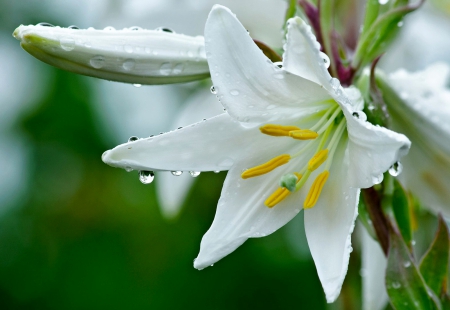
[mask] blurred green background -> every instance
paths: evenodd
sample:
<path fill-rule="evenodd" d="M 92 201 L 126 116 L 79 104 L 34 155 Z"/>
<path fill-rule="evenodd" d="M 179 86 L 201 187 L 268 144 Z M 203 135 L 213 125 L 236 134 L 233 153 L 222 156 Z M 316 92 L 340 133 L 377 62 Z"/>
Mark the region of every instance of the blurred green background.
<path fill-rule="evenodd" d="M 214 266 L 201 271 L 195 270 L 192 263 L 198 252 L 200 241 L 213 219 L 216 205 L 226 173 L 201 173 L 189 192 L 178 217 L 169 221 L 161 215 L 155 188 L 158 178 L 150 185 L 140 184 L 136 171 L 128 173 L 103 164 L 100 154 L 133 136 L 147 136 L 172 129 L 171 121 L 191 94 L 208 88 L 195 83 L 177 86 L 135 87 L 76 75 L 50 67 L 29 56 L 11 35 L 17 25 L 47 22 L 66 27 L 75 24 L 83 28 L 128 27 L 136 25 L 150 29 L 166 25 L 180 32 L 193 35 L 201 34 L 206 16 L 214 1 L 138 0 L 59 1 L 55 0 L 0 0 L 0 164 L 0 309 L 250 309 L 361 309 L 360 256 L 357 241 L 351 257 L 349 270 L 341 295 L 335 304 L 327 305 L 305 239 L 302 214 L 274 234 L 260 239 L 252 239 Z M 267 43 L 279 42 L 280 30 L 285 1 L 263 1 L 265 5 L 255 5 L 256 1 L 225 0 L 219 2 L 228 6 L 247 22 L 246 27 L 257 37 L 264 32 L 250 21 L 258 19 L 273 30 L 268 37 L 260 36 Z M 276 15 L 269 2 L 280 8 Z"/>

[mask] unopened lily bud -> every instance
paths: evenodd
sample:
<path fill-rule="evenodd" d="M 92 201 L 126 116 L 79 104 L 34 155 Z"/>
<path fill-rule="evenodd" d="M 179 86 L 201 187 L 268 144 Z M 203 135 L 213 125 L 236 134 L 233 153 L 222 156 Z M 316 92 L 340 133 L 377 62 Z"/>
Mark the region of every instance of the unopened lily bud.
<path fill-rule="evenodd" d="M 202 79 L 209 76 L 209 70 L 204 49 L 204 38 L 200 36 L 193 37 L 160 30 L 143 30 L 139 28 L 134 28 L 119 30 L 72 29 L 68 28 L 37 26 L 22 26 L 14 31 L 13 36 L 20 41 L 22 48 L 35 57 L 44 62 L 59 68 L 80 74 L 108 80 L 137 84 L 164 84 L 186 82 Z"/>

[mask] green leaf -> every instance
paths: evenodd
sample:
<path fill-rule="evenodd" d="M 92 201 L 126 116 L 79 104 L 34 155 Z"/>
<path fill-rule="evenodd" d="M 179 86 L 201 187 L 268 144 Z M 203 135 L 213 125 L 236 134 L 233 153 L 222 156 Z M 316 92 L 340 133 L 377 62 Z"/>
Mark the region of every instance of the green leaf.
<path fill-rule="evenodd" d="M 390 301 L 393 307 L 398 310 L 404 310 L 418 309 L 423 310 L 430 309 L 434 309 L 433 302 L 429 294 L 425 283 L 407 247 L 399 233 L 390 228 L 390 244 L 386 272 L 386 286 Z"/>
<path fill-rule="evenodd" d="M 369 234 L 374 240 L 378 240 L 377 236 L 372 223 L 369 213 L 362 197 L 361 196 L 359 201 L 358 208 L 358 218 L 360 221 L 364 226 Z"/>
<path fill-rule="evenodd" d="M 392 203 L 394 215 L 401 234 L 404 240 L 408 247 L 411 247 L 412 235 L 410 213 L 408 196 L 399 182 L 394 178 L 394 190 L 392 198 Z"/>
<path fill-rule="evenodd" d="M 438 296 L 442 295 L 445 291 L 447 284 L 449 252 L 449 233 L 447 225 L 440 214 L 438 228 L 433 242 L 427 252 L 423 256 L 420 266 L 421 273 L 427 284 L 435 293 Z"/>

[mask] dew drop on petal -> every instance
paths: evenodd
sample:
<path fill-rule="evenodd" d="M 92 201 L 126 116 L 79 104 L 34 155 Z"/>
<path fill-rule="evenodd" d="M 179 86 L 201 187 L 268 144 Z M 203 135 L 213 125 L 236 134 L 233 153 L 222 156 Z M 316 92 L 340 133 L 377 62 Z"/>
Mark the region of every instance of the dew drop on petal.
<path fill-rule="evenodd" d="M 397 25 L 398 27 L 402 27 L 404 23 L 405 22 L 401 21 L 397 23 Z"/>
<path fill-rule="evenodd" d="M 130 172 L 134 170 L 130 167 L 128 166 L 127 166 L 125 168 L 126 172 Z"/>
<path fill-rule="evenodd" d="M 210 90 L 212 94 L 217 94 L 217 91 L 215 87 L 213 86 L 211 86 Z"/>
<path fill-rule="evenodd" d="M 230 94 L 234 96 L 238 96 L 239 95 L 239 91 L 237 90 L 232 90 L 231 89 Z"/>
<path fill-rule="evenodd" d="M 181 73 L 183 71 L 184 67 L 185 66 L 181 63 L 178 64 L 177 63 L 173 69 L 172 73 L 176 75 Z"/>
<path fill-rule="evenodd" d="M 172 70 L 172 67 L 170 63 L 168 62 L 164 63 L 163 63 L 160 68 L 160 72 L 162 75 L 166 75 L 166 76 L 170 74 Z"/>
<path fill-rule="evenodd" d="M 100 55 L 96 55 L 90 59 L 90 64 L 93 68 L 98 69 L 102 68 L 104 66 L 105 62 L 105 57 Z"/>
<path fill-rule="evenodd" d="M 69 29 L 74 29 L 76 30 L 81 29 L 79 27 L 75 25 L 72 25 L 67 28 Z"/>
<path fill-rule="evenodd" d="M 331 78 L 330 82 L 331 86 L 334 90 L 336 90 L 340 87 L 340 83 L 338 79 L 336 78 Z"/>
<path fill-rule="evenodd" d="M 128 142 L 134 142 L 140 139 L 136 136 L 131 136 L 128 140 Z"/>
<path fill-rule="evenodd" d="M 71 38 L 61 38 L 60 41 L 60 45 L 63 50 L 68 51 L 72 51 L 74 49 L 75 45 L 75 40 Z"/>
<path fill-rule="evenodd" d="M 183 172 L 184 171 L 171 171 L 172 175 L 177 176 L 181 176 Z"/>
<path fill-rule="evenodd" d="M 200 172 L 196 171 L 189 171 L 189 172 L 192 177 L 198 177 L 200 174 Z"/>
<path fill-rule="evenodd" d="M 125 70 L 129 71 L 133 69 L 135 65 L 135 61 L 132 59 L 128 59 L 126 60 L 125 60 L 122 66 Z"/>
<path fill-rule="evenodd" d="M 140 27 L 138 26 L 137 26 L 130 27 L 130 30 L 133 31 L 137 31 L 144 30 Z"/>
<path fill-rule="evenodd" d="M 144 184 L 149 184 L 153 182 L 154 178 L 154 172 L 152 171 L 148 171 L 143 170 L 139 171 L 139 180 Z"/>
<path fill-rule="evenodd" d="M 321 52 L 320 55 L 322 57 L 324 66 L 327 68 L 329 68 L 330 64 L 330 60 L 328 56 L 325 53 Z"/>
<path fill-rule="evenodd" d="M 274 62 L 276 63 L 272 63 L 279 68 L 282 68 L 283 67 L 283 63 L 281 62 Z"/>
<path fill-rule="evenodd" d="M 382 173 L 381 174 L 377 176 L 373 176 L 372 178 L 372 182 L 375 184 L 380 184 L 383 180 L 384 177 Z"/>
<path fill-rule="evenodd" d="M 366 121 L 367 119 L 367 115 L 362 111 L 356 111 L 351 114 L 354 116 L 354 117 L 363 121 Z"/>
<path fill-rule="evenodd" d="M 170 33 L 175 33 L 172 29 L 165 27 L 160 27 L 156 28 L 156 31 L 160 31 Z"/>
<path fill-rule="evenodd" d="M 218 170 L 217 170 L 213 172 L 216 173 L 216 174 L 221 172 Z"/>
<path fill-rule="evenodd" d="M 403 167 L 401 163 L 400 162 L 396 162 L 391 166 L 389 170 L 389 174 L 395 177 L 401 174 Z"/>
<path fill-rule="evenodd" d="M 42 23 L 38 23 L 37 26 L 48 27 L 55 27 L 55 26 L 49 23 L 45 22 L 40 22 Z"/>

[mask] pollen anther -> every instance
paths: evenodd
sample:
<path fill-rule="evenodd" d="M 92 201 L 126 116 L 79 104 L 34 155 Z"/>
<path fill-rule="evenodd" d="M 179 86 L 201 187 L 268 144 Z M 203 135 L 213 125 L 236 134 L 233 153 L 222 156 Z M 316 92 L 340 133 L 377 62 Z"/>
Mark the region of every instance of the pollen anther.
<path fill-rule="evenodd" d="M 242 178 L 245 179 L 262 175 L 267 173 L 284 164 L 288 163 L 291 158 L 292 157 L 288 154 L 282 154 L 272 159 L 265 163 L 255 167 L 245 170 L 241 175 Z"/>
<path fill-rule="evenodd" d="M 285 126 L 274 124 L 267 124 L 259 128 L 261 132 L 261 133 L 272 136 L 289 136 L 291 131 L 296 131 L 301 129 L 295 126 Z"/>
<path fill-rule="evenodd" d="M 313 171 L 317 169 L 328 157 L 328 149 L 323 149 L 316 153 L 310 160 L 308 164 L 308 170 Z"/>
<path fill-rule="evenodd" d="M 316 203 L 327 180 L 329 175 L 329 171 L 326 170 L 318 175 L 317 177 L 314 181 L 306 198 L 304 202 L 304 209 L 308 209 L 313 207 Z"/>
<path fill-rule="evenodd" d="M 318 133 L 307 129 L 303 129 L 305 130 L 294 130 L 289 132 L 289 136 L 295 139 L 302 140 L 308 140 L 315 139 L 318 137 Z"/>

